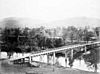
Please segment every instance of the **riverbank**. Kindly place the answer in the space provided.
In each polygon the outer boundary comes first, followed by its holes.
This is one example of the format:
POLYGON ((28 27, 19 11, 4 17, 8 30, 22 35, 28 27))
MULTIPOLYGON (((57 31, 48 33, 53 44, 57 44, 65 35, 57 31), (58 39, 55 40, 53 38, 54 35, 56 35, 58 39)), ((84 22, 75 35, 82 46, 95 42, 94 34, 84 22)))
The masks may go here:
POLYGON ((30 73, 31 74, 33 73, 36 74, 34 73, 39 74, 99 74, 99 73, 84 71, 76 69, 68 68, 60 67, 49 65, 42 63, 41 62, 41 66, 37 68, 35 67, 30 67, 23 65, 24 66, 20 65, 17 65, 9 64, 7 60, 2 60, 4 61, 0 61, 0 74, 26 74, 30 73))

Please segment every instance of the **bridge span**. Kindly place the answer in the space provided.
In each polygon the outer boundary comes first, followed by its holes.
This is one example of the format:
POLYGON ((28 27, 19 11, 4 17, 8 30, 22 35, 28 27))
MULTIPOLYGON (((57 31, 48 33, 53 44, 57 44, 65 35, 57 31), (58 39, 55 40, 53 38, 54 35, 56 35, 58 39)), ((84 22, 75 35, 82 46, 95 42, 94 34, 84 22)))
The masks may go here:
MULTIPOLYGON (((53 53, 53 64, 55 64, 55 53, 60 51, 64 51, 65 55, 65 59, 66 65, 67 67, 67 56, 68 56, 67 52, 70 51, 71 51, 71 59, 73 59, 73 50, 77 50, 79 51, 83 50, 81 51, 85 50, 83 51, 87 52, 87 46, 93 47, 100 46, 100 41, 96 42, 95 42, 83 44, 72 45, 60 47, 51 49, 44 50, 39 52, 32 52, 28 55, 27 55, 20 57, 8 59, 11 61, 15 61, 21 59, 29 58, 29 63, 32 63, 32 58, 36 56, 39 56, 47 54, 46 55, 49 56, 48 54, 53 53)), ((49 59, 48 61, 49 57, 48 57, 47 62, 48 63, 49 63, 49 59)))

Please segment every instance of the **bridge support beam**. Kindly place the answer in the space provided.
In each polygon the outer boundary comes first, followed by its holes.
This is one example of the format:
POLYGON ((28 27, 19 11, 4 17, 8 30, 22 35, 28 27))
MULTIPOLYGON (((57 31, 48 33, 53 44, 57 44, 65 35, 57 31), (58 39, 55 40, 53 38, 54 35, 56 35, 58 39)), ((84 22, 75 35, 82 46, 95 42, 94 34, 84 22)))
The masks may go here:
POLYGON ((49 64, 49 52, 47 55, 47 64, 49 64))
POLYGON ((42 57, 44 56, 40 55, 40 62, 43 62, 43 58, 42 57))
POLYGON ((29 56, 29 64, 33 63, 32 62, 32 56, 29 56))
POLYGON ((53 52, 53 66, 55 63, 55 52, 53 52))
POLYGON ((55 71, 54 65, 55 63, 55 52, 53 52, 53 71, 55 71))
POLYGON ((71 49, 71 61, 73 58, 73 49, 71 49))
POLYGON ((65 50, 65 67, 67 67, 67 52, 65 50))

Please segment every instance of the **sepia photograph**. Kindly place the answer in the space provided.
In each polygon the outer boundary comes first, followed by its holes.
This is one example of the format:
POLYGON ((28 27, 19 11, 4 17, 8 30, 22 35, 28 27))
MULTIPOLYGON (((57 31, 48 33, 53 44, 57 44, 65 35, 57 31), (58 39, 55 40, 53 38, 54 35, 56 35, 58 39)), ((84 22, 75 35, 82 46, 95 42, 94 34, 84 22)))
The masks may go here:
POLYGON ((0 0, 0 74, 99 74, 100 72, 100 0, 0 0))

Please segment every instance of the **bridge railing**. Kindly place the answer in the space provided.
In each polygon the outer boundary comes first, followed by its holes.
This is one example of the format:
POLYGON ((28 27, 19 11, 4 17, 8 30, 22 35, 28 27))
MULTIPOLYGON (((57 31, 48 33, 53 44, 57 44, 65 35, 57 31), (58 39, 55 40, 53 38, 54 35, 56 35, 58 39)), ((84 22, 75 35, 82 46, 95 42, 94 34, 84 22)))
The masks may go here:
POLYGON ((20 57, 8 59, 11 61, 12 61, 24 58, 34 56, 38 56, 46 54, 60 51, 64 50, 69 51, 69 50, 81 47, 84 47, 88 45, 100 44, 100 42, 95 42, 91 43, 88 43, 80 45, 82 44, 74 45, 72 45, 60 47, 46 50, 38 52, 32 53, 31 53, 28 55, 20 57))

